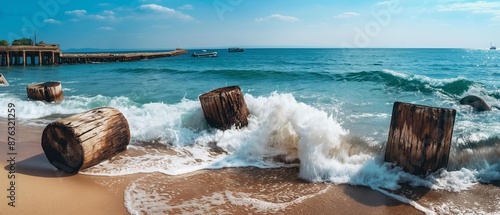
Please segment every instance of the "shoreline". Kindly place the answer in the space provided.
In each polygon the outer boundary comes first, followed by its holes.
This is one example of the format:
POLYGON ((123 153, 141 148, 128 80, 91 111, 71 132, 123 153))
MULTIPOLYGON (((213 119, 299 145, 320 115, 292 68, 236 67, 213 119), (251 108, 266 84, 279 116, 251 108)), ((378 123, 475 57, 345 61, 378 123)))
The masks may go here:
MULTIPOLYGON (((142 185, 153 188, 160 185, 169 188, 167 192, 175 192, 174 199, 167 202, 163 199, 156 199, 159 203, 180 204, 187 200, 191 201, 219 193, 242 193, 273 199, 279 202, 285 196, 290 199, 294 199, 292 204, 275 211, 265 211, 265 213, 306 214, 321 214, 329 211, 340 214, 424 214, 412 206, 370 188, 345 184, 337 185, 322 183, 308 183, 297 178, 298 168, 261 169, 255 168, 228 168, 216 170, 203 170, 182 175, 171 176, 159 173, 138 174, 119 176, 95 176, 82 174, 70 175, 56 171, 46 158, 40 144, 41 135, 44 128, 16 123, 16 130, 16 196, 16 208, 8 206, 9 198, 4 198, 0 203, 0 214, 19 214, 52 213, 68 214, 76 212, 86 214, 129 214, 125 205, 127 190, 133 183, 139 191, 142 185), (149 185, 145 182, 156 182, 149 185)), ((479 184, 470 190, 456 193, 408 187, 390 193, 401 194, 427 208, 436 208, 442 213, 449 213, 475 211, 490 213, 500 211, 500 189, 498 184, 479 184)), ((220 209, 233 213, 263 213, 254 205, 239 205, 226 198, 225 203, 218 206, 213 206, 206 212, 216 214, 220 209)), ((7 143, 3 137, 0 141, 0 164, 4 169, 4 176, 0 176, 0 189, 6 194, 9 186, 8 171, 7 143)), ((5 118, 0 118, 0 132, 7 132, 7 122, 5 118)), ((167 213, 182 212, 173 209, 167 213)), ((164 196, 156 194, 152 199, 164 196)))

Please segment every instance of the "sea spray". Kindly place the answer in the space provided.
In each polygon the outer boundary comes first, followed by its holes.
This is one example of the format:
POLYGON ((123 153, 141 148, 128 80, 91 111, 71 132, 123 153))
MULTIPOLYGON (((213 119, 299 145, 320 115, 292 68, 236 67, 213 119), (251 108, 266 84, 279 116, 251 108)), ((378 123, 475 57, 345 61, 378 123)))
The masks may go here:
POLYGON ((183 146, 192 144, 199 134, 196 133, 208 128, 208 127, 203 119, 203 115, 199 106, 199 102, 186 100, 184 98, 180 103, 172 105, 161 103, 153 103, 145 104, 139 107, 135 106, 127 106, 120 104, 116 104, 130 122, 131 134, 135 141, 143 142, 147 142, 155 140, 165 144, 177 146, 183 146))

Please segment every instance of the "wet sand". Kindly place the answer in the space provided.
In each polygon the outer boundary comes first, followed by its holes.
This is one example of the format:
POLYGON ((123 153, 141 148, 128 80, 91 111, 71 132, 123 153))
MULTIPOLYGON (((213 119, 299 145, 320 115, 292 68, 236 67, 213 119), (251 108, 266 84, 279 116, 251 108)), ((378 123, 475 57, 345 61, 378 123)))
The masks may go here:
MULTIPOLYGON (((80 174, 68 175, 57 171, 47 160, 40 145, 40 141, 43 128, 16 124, 16 140, 15 207, 9 206, 9 180, 8 147, 6 140, 7 124, 5 119, 0 119, 0 164, 4 169, 0 178, 0 214, 128 214, 125 201, 127 195, 141 202, 137 207, 145 209, 137 211, 141 214, 152 213, 170 214, 199 212, 204 198, 223 194, 218 204, 208 200, 209 205, 203 208, 204 213, 219 214, 223 213, 238 214, 260 214, 264 213, 285 214, 423 214, 411 206, 370 188, 346 185, 318 184, 308 183, 297 179, 298 168, 276 169, 236 168, 217 170, 206 170, 178 176, 170 176, 157 173, 107 177, 92 176, 80 174), (257 204, 238 202, 233 199, 243 196, 275 203, 272 209, 262 207, 257 204), (168 210, 155 210, 156 205, 160 207, 167 204, 173 206, 168 210), (147 195, 133 195, 144 189, 147 195), (155 195, 146 192, 149 190, 161 191, 155 195), (155 202, 148 208, 148 201, 155 202)), ((454 214, 467 212, 500 213, 500 189, 498 184, 476 185, 472 190, 456 193, 441 191, 432 191, 420 188, 403 188, 397 192, 428 208, 432 208, 440 213, 454 214)))

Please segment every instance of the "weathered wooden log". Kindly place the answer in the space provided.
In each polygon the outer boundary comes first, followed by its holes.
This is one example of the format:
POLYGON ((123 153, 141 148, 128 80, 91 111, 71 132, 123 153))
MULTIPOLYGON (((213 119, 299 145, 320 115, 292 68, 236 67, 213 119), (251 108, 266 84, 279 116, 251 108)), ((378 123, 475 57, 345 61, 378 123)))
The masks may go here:
POLYGON ((113 108, 107 107, 95 109, 78 114, 50 123, 44 130, 42 136, 42 147, 49 162, 60 170, 70 173, 76 173, 80 170, 93 166, 104 160, 108 159, 125 150, 130 141, 130 132, 128 122, 121 112, 113 108))
POLYGON ((385 161, 395 163, 403 168, 403 170, 416 175, 424 175, 442 168, 446 168, 448 163, 456 111, 452 109, 438 108, 398 102, 395 102, 393 107, 392 116, 385 154, 385 161))
POLYGON ((200 101, 205 118, 210 126, 223 130, 230 129, 234 125, 238 128, 245 127, 248 123, 247 118, 249 114, 248 109, 239 86, 231 86, 216 89, 199 96, 200 101))
POLYGON ((27 87, 27 94, 28 98, 36 100, 38 100, 50 102, 59 102, 63 100, 64 98, 61 83, 59 82, 42 82, 44 83, 40 83, 29 85, 27 87))
POLYGON ((9 86, 9 84, 5 77, 0 73, 0 85, 9 86))

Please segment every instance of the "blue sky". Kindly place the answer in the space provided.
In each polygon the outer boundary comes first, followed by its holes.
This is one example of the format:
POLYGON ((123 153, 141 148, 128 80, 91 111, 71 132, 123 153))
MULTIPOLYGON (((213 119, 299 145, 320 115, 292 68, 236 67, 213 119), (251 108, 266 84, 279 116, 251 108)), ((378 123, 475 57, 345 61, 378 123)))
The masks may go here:
POLYGON ((37 40, 49 43, 59 43, 62 49, 79 48, 131 49, 152 49, 230 47, 235 46, 246 47, 395 47, 487 48, 490 42, 500 46, 500 1, 431 0, 378 0, 340 1, 324 0, 160 0, 17 0, 4 2, 0 10, 0 39, 12 40, 23 37, 29 37, 37 30, 37 40))

